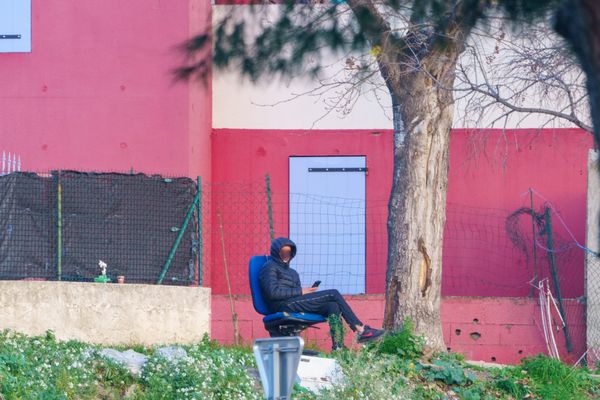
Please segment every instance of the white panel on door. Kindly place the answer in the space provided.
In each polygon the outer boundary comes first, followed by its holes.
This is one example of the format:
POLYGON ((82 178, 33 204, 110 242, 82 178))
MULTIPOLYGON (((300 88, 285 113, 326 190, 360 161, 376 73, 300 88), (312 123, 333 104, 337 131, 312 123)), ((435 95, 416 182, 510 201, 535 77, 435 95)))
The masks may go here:
POLYGON ((0 0, 0 53, 13 52, 31 52, 31 0, 0 0))
POLYGON ((315 280, 322 280, 320 290, 332 288, 338 289, 342 294, 357 294, 365 292, 365 260, 366 256, 365 223, 365 185, 366 161, 364 156, 334 156, 330 157, 290 157, 289 162, 290 186, 289 208, 290 216, 290 238, 298 245, 298 253, 291 265, 298 270, 304 287, 310 286, 315 280))

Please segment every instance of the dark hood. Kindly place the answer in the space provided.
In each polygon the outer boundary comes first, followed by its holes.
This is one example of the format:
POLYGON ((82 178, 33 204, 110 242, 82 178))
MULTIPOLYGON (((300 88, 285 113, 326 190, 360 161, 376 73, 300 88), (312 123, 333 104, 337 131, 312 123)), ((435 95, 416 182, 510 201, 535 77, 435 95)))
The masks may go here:
POLYGON ((290 261, 293 259, 296 254, 296 246, 294 242, 287 238, 283 237, 279 237, 272 241, 270 253, 273 260, 279 264, 287 266, 290 263, 285 263, 280 257, 279 253, 281 248, 285 246, 290 246, 292 250, 290 261))

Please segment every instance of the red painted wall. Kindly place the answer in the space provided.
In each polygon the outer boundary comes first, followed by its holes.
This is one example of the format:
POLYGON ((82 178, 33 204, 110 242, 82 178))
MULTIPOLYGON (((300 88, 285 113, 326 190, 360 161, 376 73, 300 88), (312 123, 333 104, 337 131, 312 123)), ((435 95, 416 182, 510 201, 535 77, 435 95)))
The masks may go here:
POLYGON ((147 0, 85 2, 50 0, 32 0, 32 53, 0 53, 0 85, 2 92, 0 99, 0 150, 20 154, 23 169, 37 171, 59 169, 160 172, 171 175, 210 175, 210 89, 197 83, 174 83, 170 71, 184 60, 175 48, 193 33, 203 28, 210 18, 210 2, 206 0, 165 1, 147 0))
MULTIPOLYGON (((583 131, 564 129, 539 131, 525 130, 472 132, 465 130, 453 130, 451 139, 447 220, 444 240, 442 300, 441 312, 445 342, 450 350, 463 353, 470 359, 516 364, 524 356, 547 352, 540 321, 537 299, 537 294, 528 283, 536 271, 538 278, 549 277, 545 238, 539 241, 535 271, 533 256, 528 257, 511 242, 506 233, 507 216, 520 207, 530 207, 532 197, 536 211, 548 199, 552 204, 553 231, 558 244, 556 255, 561 288, 565 299, 566 318, 574 350, 568 354, 562 332, 555 329, 562 358, 574 363, 585 350, 585 308, 574 298, 583 295, 583 255, 560 222, 560 217, 578 242, 585 243, 585 210, 587 153, 592 144, 592 137, 583 131), (489 297, 446 297, 451 295, 489 297), (530 198, 529 187, 536 190, 530 198)), ((228 192, 213 195, 212 205, 220 208, 225 219, 223 235, 212 235, 214 256, 208 274, 213 293, 211 336, 222 342, 232 342, 232 325, 228 297, 217 294, 227 292, 222 251, 216 240, 225 245, 232 293, 236 294, 236 306, 242 337, 247 341, 266 336, 260 317, 252 308, 247 281, 247 259, 249 254, 264 253, 268 248, 268 229, 246 234, 248 225, 265 224, 266 213, 264 191, 264 174, 270 173, 274 202, 275 232, 285 236, 287 229, 288 156, 297 155, 366 155, 369 172, 367 178, 367 292, 371 295, 349 297, 350 303, 365 323, 381 326, 384 304, 383 294, 386 246, 385 221, 387 196, 390 187, 392 142, 391 132, 349 131, 262 131, 217 129, 213 131, 213 180, 215 192, 228 192), (241 204, 237 200, 242 192, 255 194, 241 204)), ((330 345, 325 325, 322 330, 307 330, 305 339, 327 350, 330 345)), ((526 235, 531 230, 531 219, 525 216, 517 224, 526 235)), ((347 344, 353 341, 349 334, 347 344)))
MULTIPOLYGON (((535 263, 538 278, 550 277, 544 238, 540 238, 535 261, 532 252, 532 238, 527 238, 528 257, 511 242, 506 232, 506 217, 520 207, 530 206, 529 187, 534 189, 534 209, 539 209, 545 198, 551 201, 555 211, 553 229, 557 245, 569 245, 568 250, 556 254, 563 296, 573 298, 583 295, 583 252, 576 247, 557 217, 562 218, 578 241, 584 244, 587 151, 592 145, 592 136, 580 130, 492 130, 477 132, 457 129, 452 131, 448 194, 448 209, 443 258, 443 294, 447 296, 499 296, 518 297, 532 295, 532 288, 528 283, 533 277, 535 263)), ((259 197, 265 191, 264 176, 269 173, 273 195, 275 235, 286 235, 288 231, 288 160, 289 156, 365 155, 367 159, 367 294, 384 293, 385 283, 387 198, 390 188, 392 168, 392 136, 390 131, 269 131, 214 129, 213 134, 213 184, 227 184, 227 193, 214 196, 211 202, 220 209, 223 220, 223 242, 219 232, 214 231, 219 221, 213 220, 212 268, 204 275, 215 293, 227 293, 221 244, 225 244, 232 294, 247 294, 247 260, 249 255, 268 252, 269 241, 266 196, 259 197), (261 223, 265 230, 259 232, 249 232, 247 227, 261 223), (240 200, 243 192, 257 194, 250 200, 240 200)), ((526 216, 520 218, 519 226, 526 235, 531 233, 531 218, 526 216)))
MULTIPOLYGON (((441 300, 441 316, 444 339, 447 347, 450 351, 464 354, 468 359, 507 364, 515 364, 525 357, 541 353, 548 354, 543 334, 539 308, 536 299, 518 298, 480 298, 448 297, 441 300)), ((555 336, 561 359, 571 363, 576 362, 585 350, 585 321, 584 306, 570 299, 565 305, 572 346, 571 354, 567 352, 563 332, 554 325, 555 336)), ((249 344, 256 338, 268 337, 262 322, 262 317, 253 309, 250 296, 245 295, 235 297, 235 305, 240 333, 244 343, 249 344)), ((228 295, 212 295, 211 338, 223 343, 233 343, 233 326, 228 295)), ((385 300, 383 295, 369 295, 348 297, 349 303, 363 323, 378 327, 382 324, 385 300)), ((318 329, 307 329, 302 334, 306 343, 328 351, 332 347, 327 324, 321 324, 318 329)), ((353 333, 348 332, 345 342, 347 346, 356 346, 353 333)))
POLYGON ((541 130, 502 130, 471 132, 464 130, 453 130, 451 141, 446 230, 444 244, 442 293, 447 296, 503 296, 516 297, 529 295, 532 288, 527 282, 533 278, 536 267, 538 279, 550 276, 547 247, 547 236, 537 238, 536 257, 534 261, 531 216, 519 217, 519 229, 526 239, 527 256, 510 241, 506 229, 506 217, 521 207, 531 207, 531 200, 537 211, 548 201, 553 207, 551 218, 557 267, 563 296, 571 299, 583 295, 583 251, 575 246, 570 234, 581 244, 585 244, 587 161, 588 150, 594 145, 591 135, 579 129, 541 130), (532 196, 528 193, 529 188, 535 189, 532 196))
POLYGON ((274 228, 275 236, 286 236, 288 232, 288 160, 290 156, 314 156, 365 155, 368 171, 366 186, 367 248, 366 261, 367 268, 366 287, 368 293, 382 293, 385 289, 386 220, 387 194, 391 185, 392 161, 391 145, 392 137, 390 132, 368 131, 258 131, 223 129, 214 129, 213 134, 213 180, 215 191, 227 192, 213 195, 212 201, 213 213, 220 209, 223 220, 223 242, 220 232, 215 231, 220 222, 213 218, 212 252, 211 269, 205 272, 205 282, 213 289, 213 293, 227 293, 223 260, 227 260, 229 277, 233 294, 249 294, 247 279, 248 256, 252 254, 267 254, 270 244, 268 227, 267 200, 265 194, 265 175, 269 173, 272 193, 274 228), (248 231, 259 224, 263 224, 263 231, 248 231), (222 243, 226 246, 226 258, 222 257, 222 243), (243 193, 253 193, 253 196, 244 197, 243 193))

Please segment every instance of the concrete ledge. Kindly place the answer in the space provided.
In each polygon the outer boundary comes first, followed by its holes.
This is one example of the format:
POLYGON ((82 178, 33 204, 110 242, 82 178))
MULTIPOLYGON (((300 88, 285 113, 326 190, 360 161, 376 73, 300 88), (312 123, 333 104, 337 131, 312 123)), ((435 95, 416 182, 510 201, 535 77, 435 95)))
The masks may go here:
POLYGON ((173 343, 189 343, 199 341, 205 333, 210 334, 210 288, 129 284, 112 284, 90 283, 22 281, 0 281, 0 329, 10 329, 30 335, 39 335, 51 328, 59 339, 75 339, 91 343, 104 344, 144 344, 149 345, 173 343))

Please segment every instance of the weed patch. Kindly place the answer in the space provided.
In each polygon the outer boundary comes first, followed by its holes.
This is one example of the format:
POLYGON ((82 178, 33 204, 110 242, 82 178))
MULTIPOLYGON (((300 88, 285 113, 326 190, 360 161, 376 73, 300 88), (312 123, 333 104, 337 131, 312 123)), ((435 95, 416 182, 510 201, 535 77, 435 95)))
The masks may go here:
MULTIPOLYGON (((58 341, 50 331, 41 336, 29 337, 9 331, 0 331, 0 398, 8 400, 25 399, 131 399, 135 400, 182 399, 263 399, 263 394, 259 381, 247 371, 255 369, 254 357, 249 346, 224 347, 206 337, 197 344, 182 346, 188 355, 170 360, 151 347, 136 346, 149 357, 140 377, 134 377, 122 366, 101 356, 99 347, 75 341, 58 341)), ((405 324, 402 330, 356 351, 346 350, 337 351, 328 356, 336 358, 343 370, 344 378, 332 387, 317 394, 296 385, 293 399, 311 400, 316 399, 413 399, 417 400, 450 399, 485 400, 502 399, 600 399, 599 383, 585 369, 572 367, 543 356, 524 359, 521 365, 489 370, 484 373, 465 364, 462 356, 454 354, 436 354, 424 360, 422 339, 413 335, 411 324, 405 324)))
POLYGON ((423 354, 424 344, 424 339, 421 337, 414 334, 414 325, 410 319, 406 319, 401 329, 394 333, 386 336, 378 343, 374 344, 375 351, 380 354, 396 355, 402 358, 411 359, 417 359, 423 354))

